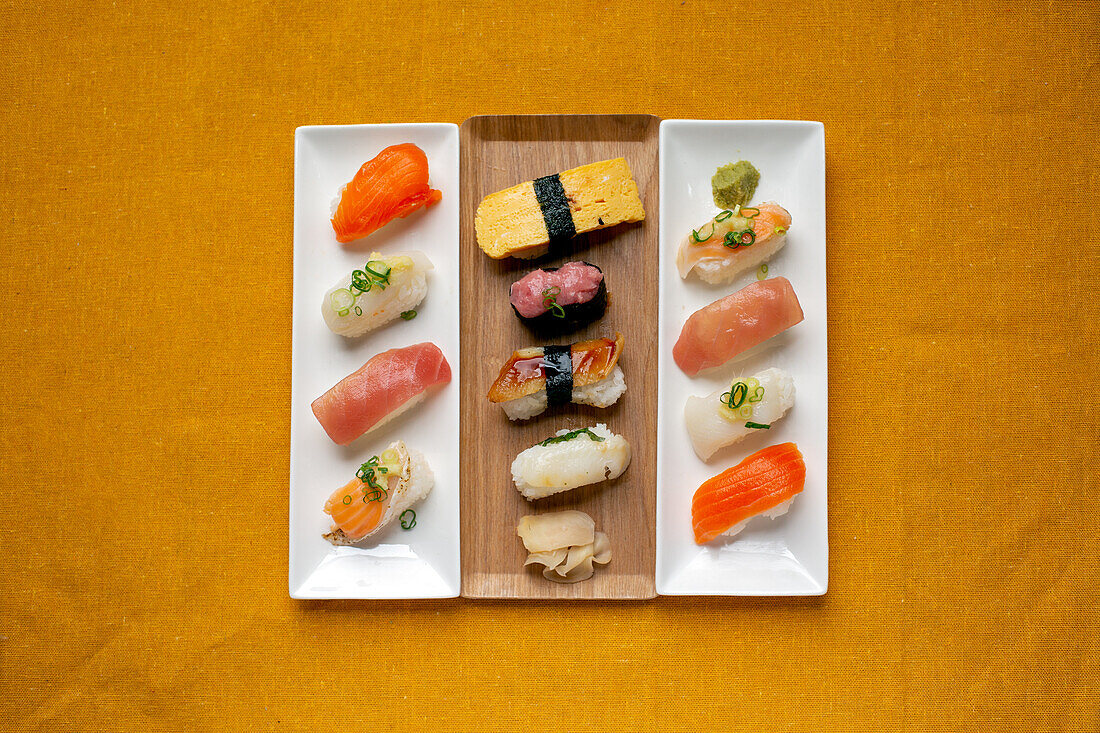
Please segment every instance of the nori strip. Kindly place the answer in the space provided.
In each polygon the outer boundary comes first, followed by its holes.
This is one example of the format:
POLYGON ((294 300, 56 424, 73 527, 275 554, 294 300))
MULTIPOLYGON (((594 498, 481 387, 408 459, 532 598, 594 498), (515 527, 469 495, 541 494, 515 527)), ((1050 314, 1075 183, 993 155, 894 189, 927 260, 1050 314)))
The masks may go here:
POLYGON ((541 209, 549 237, 551 243, 573 238, 577 233, 566 196, 558 174, 554 174, 533 180, 534 192, 541 209))
POLYGON ((563 405, 571 402, 573 385, 571 345, 549 345, 544 347, 543 364, 543 369, 546 379, 547 406, 563 405))

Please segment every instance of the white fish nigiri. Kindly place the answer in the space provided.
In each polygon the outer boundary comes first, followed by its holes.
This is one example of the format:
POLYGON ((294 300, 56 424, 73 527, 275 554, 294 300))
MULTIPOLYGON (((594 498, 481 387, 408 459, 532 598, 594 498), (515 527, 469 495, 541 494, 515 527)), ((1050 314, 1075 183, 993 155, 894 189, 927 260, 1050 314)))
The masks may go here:
POLYGON ((794 404, 795 392, 793 380, 790 374, 778 368, 769 368, 751 377, 734 379, 729 390, 716 391, 705 397, 689 396, 686 402, 684 413, 687 429, 695 452, 705 462, 719 449, 739 441, 762 428, 746 427, 746 423, 768 425, 782 418, 794 404))
POLYGON ((521 452, 512 463, 511 470, 516 487, 527 500, 535 500, 581 486, 616 478, 624 472, 630 463, 632 449, 624 437, 613 433, 601 422, 593 427, 571 431, 559 430, 556 435, 521 452))
POLYGON ((741 207, 737 213, 726 209, 683 239, 677 252, 677 266, 680 276, 685 279, 694 271, 703 281, 712 284, 730 283, 736 276, 765 262, 786 244, 786 233, 791 224, 791 215, 780 205, 768 202, 755 207, 741 207))
POLYGON ((406 251, 384 256, 377 252, 372 252, 364 266, 351 272, 325 294, 322 304, 322 314, 327 325, 334 333, 347 337, 355 337, 386 324, 418 306, 427 294, 427 272, 434 267, 426 255, 419 251, 406 251))

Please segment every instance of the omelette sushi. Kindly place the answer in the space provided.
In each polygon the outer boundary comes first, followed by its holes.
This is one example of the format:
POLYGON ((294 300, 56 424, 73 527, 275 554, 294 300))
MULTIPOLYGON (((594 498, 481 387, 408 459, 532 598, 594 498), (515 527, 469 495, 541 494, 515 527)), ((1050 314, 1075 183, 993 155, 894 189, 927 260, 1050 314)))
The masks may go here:
POLYGON ((360 369, 343 379, 312 403, 312 410, 325 431, 333 441, 340 445, 347 445, 364 434, 376 430, 423 401, 430 390, 446 384, 451 380, 450 367, 439 347, 432 343, 426 342, 379 353, 368 360, 360 369))
POLYGON ((330 331, 346 337, 355 337, 393 321, 419 305, 426 296, 428 271, 434 267, 426 255, 418 251, 408 251, 384 256, 377 252, 372 253, 362 268, 353 270, 325 294, 322 301, 322 315, 330 331))
POLYGON ((721 535, 732 536, 741 531, 749 520, 757 516, 777 517, 786 513, 795 496, 803 491, 806 473, 803 457, 795 444, 789 442, 765 448, 749 456, 739 463, 703 483, 695 493, 691 504, 691 513, 694 536, 697 544, 704 544, 721 535))
POLYGON ((499 259, 506 257, 533 258, 545 254, 550 243, 568 240, 580 234, 628 222, 643 221, 645 216, 637 185, 626 160, 622 157, 581 166, 526 182, 486 196, 478 206, 474 222, 477 244, 490 258, 499 259))
POLYGON ((521 452, 512 463, 511 472, 516 488, 527 500, 531 501, 582 486, 616 478, 626 471, 631 459, 631 447, 624 437, 613 433, 601 422, 593 427, 574 430, 560 430, 553 436, 521 452))
POLYGON ((688 318, 673 349, 673 357, 678 366, 690 377, 706 369, 718 366, 799 323, 805 318, 791 283, 786 278, 778 277, 755 282, 698 310, 688 318))
POLYGON ((598 266, 583 262, 569 262, 559 267, 534 270, 510 286, 510 304, 521 321, 534 330, 559 333, 575 329, 602 317, 606 309, 608 298, 604 274, 598 266))
POLYGON ((733 444, 758 431, 770 429, 771 424, 782 418, 794 404, 795 396, 794 382, 790 374, 778 368, 768 368, 750 377, 734 379, 728 389, 716 391, 705 397, 690 396, 686 401, 684 415, 689 436, 696 454, 705 462, 720 448, 733 444))
POLYGON ((365 237, 396 218, 403 218, 415 211, 439 203, 443 193, 430 187, 427 157, 423 150, 411 142, 387 147, 361 167, 350 182, 342 187, 331 221, 338 242, 347 243, 365 237))
POLYGON ((625 379, 617 363, 624 344, 624 337, 618 332, 615 339, 599 338, 567 345, 523 348, 514 352, 502 368, 488 394, 489 401, 500 405, 511 420, 525 420, 542 413, 550 406, 573 403, 605 408, 615 403, 626 390, 625 379))
POLYGON ((676 262, 680 276, 685 279, 693 272, 707 283, 716 284, 728 283, 742 273, 767 261, 784 246, 792 220, 790 213, 776 203, 763 203, 756 207, 738 207, 734 210, 724 210, 684 238, 679 246, 676 262))
POLYGON ((379 456, 373 456, 359 467, 355 479, 333 492, 324 505, 324 512, 332 517, 333 525, 330 531, 322 536, 335 545, 350 545, 361 541, 381 531, 413 506, 428 496, 434 486, 434 476, 423 455, 417 451, 408 448, 401 440, 392 443, 379 456))

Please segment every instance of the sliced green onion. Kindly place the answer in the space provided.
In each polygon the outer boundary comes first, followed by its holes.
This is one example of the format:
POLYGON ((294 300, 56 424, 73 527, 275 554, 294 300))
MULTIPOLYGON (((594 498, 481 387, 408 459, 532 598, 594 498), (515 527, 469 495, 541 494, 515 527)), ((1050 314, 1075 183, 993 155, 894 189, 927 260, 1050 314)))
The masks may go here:
POLYGON ((733 210, 723 210, 720 214, 713 218, 715 222, 722 222, 728 219, 733 216, 733 210))
POLYGON ((335 290, 330 296, 330 303, 334 311, 339 313, 348 311, 355 304, 356 296, 348 289, 342 289, 335 290))
POLYGON ((363 503, 367 503, 384 500, 389 493, 385 490, 380 488, 376 488, 364 495, 363 503))
POLYGON ((417 310, 409 310, 401 312, 400 317, 406 321, 411 320, 417 316, 417 310))
POLYGON ((740 408, 745 402, 748 392, 748 387, 746 383, 742 381, 738 381, 733 384, 730 392, 723 393, 721 397, 723 402, 732 410, 740 408))
MULTIPOLYGON (((353 271, 351 276, 352 280, 350 288, 353 288, 360 291, 360 293, 368 292, 372 286, 371 280, 363 270, 357 269, 353 271)), ((351 295, 355 296, 354 291, 351 295)))
POLYGON ((740 210, 739 215, 745 218, 749 218, 750 219, 754 218, 760 214, 760 210, 755 207, 742 207, 740 210), (752 212, 751 214, 747 214, 746 212, 752 212))
POLYGON ((777 235, 781 235, 786 233, 787 231, 787 227, 779 226, 780 227, 775 227, 774 232, 777 235))
POLYGON ((750 246, 754 243, 756 238, 755 231, 750 228, 737 233, 737 237, 738 241, 741 246, 750 246))
POLYGON ((350 495, 346 495, 343 499, 343 504, 346 505, 350 505, 352 501, 352 497, 350 495))
POLYGON ((751 418, 753 415, 753 408, 746 404, 740 408, 737 412, 738 415, 743 418, 751 418))
POLYGON ((752 422, 746 422, 745 425, 746 428, 755 429, 770 429, 770 424, 763 424, 752 422))
POLYGON ((366 272, 371 274, 377 279, 382 281, 388 283, 388 277, 392 270, 393 269, 383 261, 377 260, 373 260, 367 262, 364 268, 366 272), (372 265, 378 266, 378 270, 372 268, 372 265), (383 267, 385 271, 380 271, 383 267))
POLYGON ((768 267, 767 262, 761 265, 757 274, 757 279, 762 280, 766 279, 768 272, 768 267))
POLYGON ((416 526, 416 515, 415 511, 411 509, 407 509, 400 514, 399 517, 400 524, 403 530, 410 530, 416 526), (406 519, 406 515, 412 515, 407 521, 406 519))
POLYGON ((350 309, 343 309, 339 311, 337 311, 338 316, 342 317, 346 316, 350 313, 350 309))
POLYGON ((736 233, 732 231, 728 231, 724 237, 723 246, 731 249, 735 249, 740 246, 736 239, 736 233))
POLYGON ((706 237, 701 237, 700 234, 702 228, 701 226, 700 231, 693 230, 691 236, 696 243, 702 243, 708 241, 714 234, 714 223, 713 220, 707 223, 710 225, 710 231, 706 237))
POLYGON ((379 461, 378 456, 373 456, 366 462, 362 464, 356 473, 356 477, 363 483, 376 491, 381 490, 385 496, 385 489, 377 480, 376 471, 386 472, 386 469, 378 467, 379 461))
POLYGON ((543 306, 555 317, 564 319, 566 315, 564 308, 556 302, 556 296, 562 292, 559 286, 552 286, 543 291, 543 306))
POLYGON ((354 310, 357 316, 361 316, 363 312, 361 307, 357 305, 354 309, 354 310))
POLYGON ((586 427, 566 433, 562 435, 549 438, 537 444, 543 446, 559 443, 566 442, 575 438, 583 434, 587 434, 591 440, 602 443, 605 439, 597 435, 590 429, 586 427))
POLYGON ((763 398, 765 393, 765 389, 761 386, 757 386, 754 391, 752 395, 746 400, 750 403, 755 403, 760 402, 763 398))

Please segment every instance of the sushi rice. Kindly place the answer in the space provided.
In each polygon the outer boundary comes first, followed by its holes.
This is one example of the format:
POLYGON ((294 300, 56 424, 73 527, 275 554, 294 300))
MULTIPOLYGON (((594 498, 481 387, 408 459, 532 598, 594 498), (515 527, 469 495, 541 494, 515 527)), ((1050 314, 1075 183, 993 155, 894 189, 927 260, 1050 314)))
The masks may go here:
MULTIPOLYGON (((600 423, 586 430, 603 440, 595 440, 586 432, 581 432, 571 439, 547 445, 537 444, 519 454, 511 465, 513 481, 524 498, 531 501, 582 486, 616 478, 626 470, 631 460, 631 447, 624 437, 613 433, 604 424, 600 423)), ((559 430, 554 437, 563 436, 575 431, 559 430)))
POLYGON ((721 533, 722 536, 733 537, 742 531, 747 525, 751 521, 760 517, 765 517, 774 519, 787 513, 795 498, 793 497, 769 509, 746 519, 734 525, 727 530, 721 533))
MULTIPOLYGON (((588 405, 604 409, 614 404, 626 390, 625 379, 621 369, 616 365, 607 377, 591 384, 582 386, 573 386, 571 403, 588 405)), ((510 420, 525 420, 542 413, 547 409, 547 395, 544 389, 517 399, 499 403, 510 420)))

